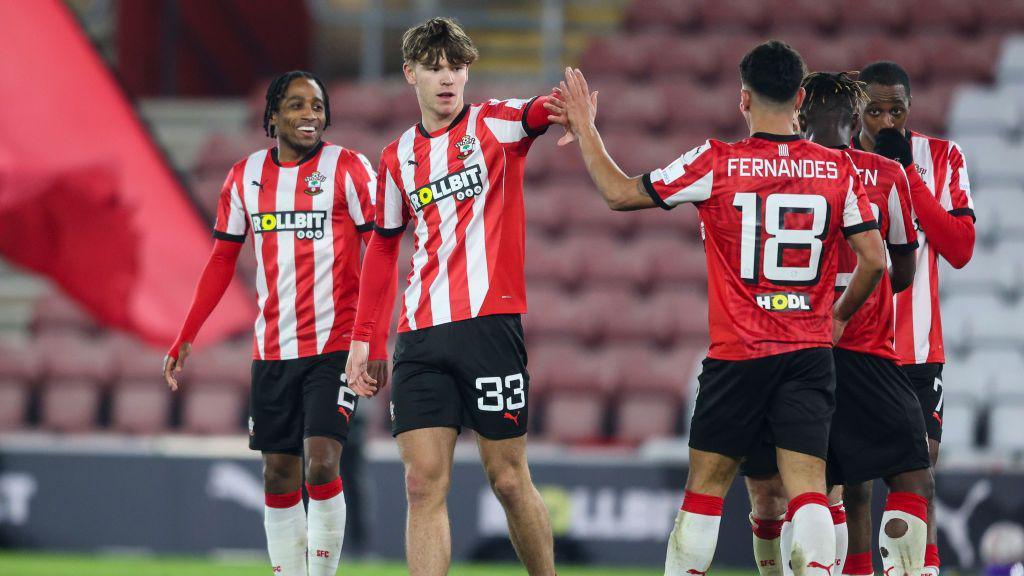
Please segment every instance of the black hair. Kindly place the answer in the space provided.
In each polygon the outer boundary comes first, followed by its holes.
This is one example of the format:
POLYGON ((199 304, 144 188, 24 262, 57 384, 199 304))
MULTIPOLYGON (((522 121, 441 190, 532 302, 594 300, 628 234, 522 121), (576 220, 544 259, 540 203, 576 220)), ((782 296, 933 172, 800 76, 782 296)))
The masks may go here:
POLYGON ((803 79, 801 86, 805 89, 806 93, 800 112, 806 115, 817 113, 825 113, 836 112, 848 117, 858 110, 861 103, 867 100, 867 95, 865 91, 865 83, 856 79, 847 72, 816 72, 808 75, 803 79))
POLYGON ((904 68, 894 62, 888 61, 880 61, 869 64, 860 71, 859 79, 866 84, 874 83, 886 86, 890 86, 903 85, 908 96, 910 95, 911 87, 909 76, 904 68))
POLYGON ((288 87, 293 80, 300 78, 305 78, 313 81, 320 88, 323 98, 325 117, 325 128, 331 124, 330 103, 328 93, 320 79, 312 73, 301 70, 293 70, 277 77, 268 86, 266 94, 266 105, 264 113, 263 124, 266 135, 271 138, 276 138, 276 128, 270 124, 272 114, 277 111, 288 87))
POLYGON ((781 104, 791 101, 796 95, 806 71, 803 59, 797 51, 785 43, 775 40, 771 40, 757 46, 745 55, 739 66, 741 79, 745 86, 759 95, 773 102, 781 104))

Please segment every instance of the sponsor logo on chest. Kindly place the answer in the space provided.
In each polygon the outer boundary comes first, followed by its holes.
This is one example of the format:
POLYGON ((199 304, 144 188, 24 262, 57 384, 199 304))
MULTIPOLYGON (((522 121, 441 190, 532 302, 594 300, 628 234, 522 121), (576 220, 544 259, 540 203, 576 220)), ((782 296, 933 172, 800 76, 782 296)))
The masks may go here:
POLYGON ((483 192, 483 185, 480 167, 473 165, 447 175, 442 178, 425 185, 410 193, 409 196, 413 209, 418 212, 427 206, 449 197, 454 196, 457 201, 461 201, 483 192))
POLYGON ((811 303, 810 296, 804 293, 776 292, 777 293, 761 294, 755 296, 755 300, 760 307, 766 310, 774 312, 801 311, 811 311, 811 303))
POLYGON ((321 239, 324 235, 324 226, 326 218, 326 211, 282 211, 280 212, 268 212, 252 214, 251 219, 253 231, 258 234, 268 233, 293 232, 298 239, 321 239))

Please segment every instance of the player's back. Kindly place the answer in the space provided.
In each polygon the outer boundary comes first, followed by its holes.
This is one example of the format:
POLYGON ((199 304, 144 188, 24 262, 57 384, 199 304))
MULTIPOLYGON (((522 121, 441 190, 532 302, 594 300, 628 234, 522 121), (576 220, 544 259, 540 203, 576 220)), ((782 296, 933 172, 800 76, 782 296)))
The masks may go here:
MULTIPOLYGON (((908 181, 902 167, 896 162, 878 155, 854 149, 846 149, 847 153, 856 167, 875 218, 888 249, 893 252, 914 251, 917 247, 917 237, 913 225, 908 181)), ((887 270, 878 286, 848 323, 837 347, 875 355, 895 360, 899 359, 893 346, 894 336, 894 326, 893 291, 887 270)), ((856 256, 850 246, 840 246, 836 291, 845 289, 856 264, 856 256)))
POLYGON ((670 165, 643 177, 649 193, 666 208, 687 201, 696 203, 701 218, 709 277, 709 318, 711 341, 709 357, 724 360, 744 360, 813 347, 831 346, 831 314, 839 244, 845 242, 844 236, 876 227, 851 161, 840 151, 828 149, 795 136, 759 134, 732 144, 710 140, 670 165))

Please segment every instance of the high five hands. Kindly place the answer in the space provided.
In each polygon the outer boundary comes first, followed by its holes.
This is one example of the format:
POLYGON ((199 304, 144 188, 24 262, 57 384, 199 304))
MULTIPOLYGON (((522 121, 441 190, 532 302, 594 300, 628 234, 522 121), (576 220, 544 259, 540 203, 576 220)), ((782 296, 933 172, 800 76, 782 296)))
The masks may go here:
POLYGON ((565 128, 566 134, 556 142, 560 146, 564 146, 576 141, 579 131, 588 126, 592 126, 596 116, 598 91, 590 92, 586 79, 580 70, 567 67, 565 71, 565 80, 561 81, 544 103, 545 108, 550 112, 548 120, 565 128))

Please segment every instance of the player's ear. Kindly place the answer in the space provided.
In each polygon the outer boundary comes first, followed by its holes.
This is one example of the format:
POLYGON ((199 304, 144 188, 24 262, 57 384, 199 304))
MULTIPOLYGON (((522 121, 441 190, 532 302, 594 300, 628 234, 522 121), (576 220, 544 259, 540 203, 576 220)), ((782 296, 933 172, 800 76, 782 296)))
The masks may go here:
POLYGON ((796 95, 795 104, 795 110, 800 110, 805 99, 806 95, 806 90, 802 86, 798 88, 796 95))
POLYGON ((851 123, 851 133, 855 134, 859 133, 861 126, 861 118, 860 113, 854 112, 852 116, 851 123))
POLYGON ((740 112, 749 112, 751 104, 751 92, 746 89, 741 89, 740 96, 740 112))
POLYGON ((407 61, 405 61, 402 68, 404 77, 409 85, 416 85, 416 78, 414 66, 407 61))
POLYGON ((801 112, 797 114, 797 130, 799 134, 805 134, 807 127, 807 123, 805 115, 801 112))

